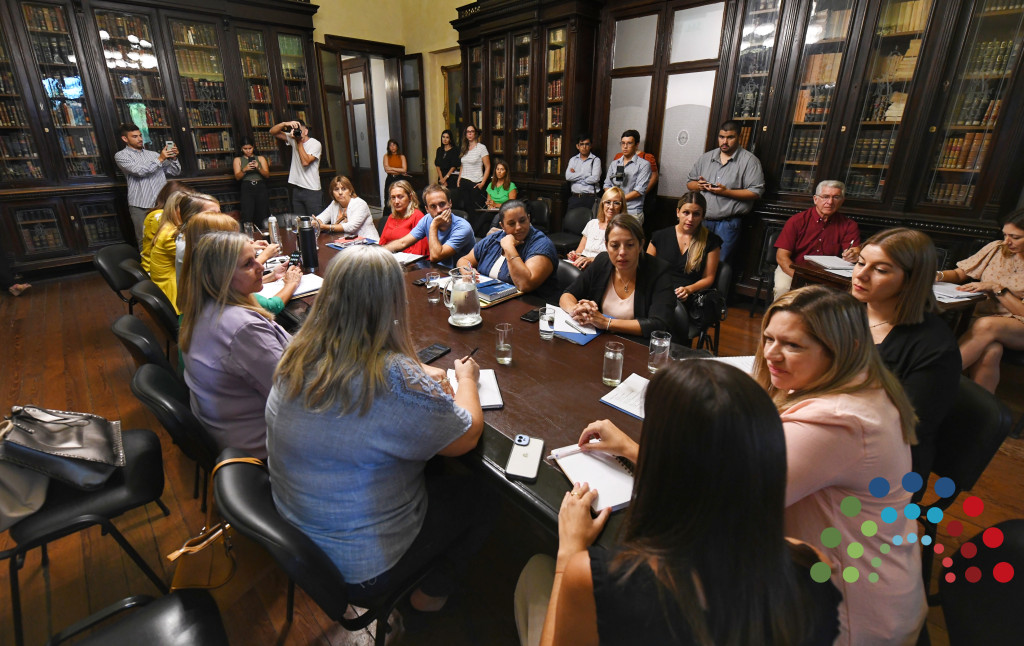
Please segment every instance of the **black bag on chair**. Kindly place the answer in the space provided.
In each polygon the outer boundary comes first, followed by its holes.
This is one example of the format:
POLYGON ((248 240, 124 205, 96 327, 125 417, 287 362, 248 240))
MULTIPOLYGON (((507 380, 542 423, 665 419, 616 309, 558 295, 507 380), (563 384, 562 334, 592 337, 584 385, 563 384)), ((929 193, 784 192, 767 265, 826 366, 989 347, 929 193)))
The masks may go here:
POLYGON ((88 490, 101 487, 117 467, 126 465, 119 421, 112 422, 96 415, 47 409, 33 406, 14 406, 10 417, 0 426, 0 459, 41 473, 79 489, 88 490))
POLYGON ((703 290, 691 295, 684 301, 691 329, 704 330, 725 319, 727 314, 727 304, 723 295, 717 289, 712 288, 703 290))

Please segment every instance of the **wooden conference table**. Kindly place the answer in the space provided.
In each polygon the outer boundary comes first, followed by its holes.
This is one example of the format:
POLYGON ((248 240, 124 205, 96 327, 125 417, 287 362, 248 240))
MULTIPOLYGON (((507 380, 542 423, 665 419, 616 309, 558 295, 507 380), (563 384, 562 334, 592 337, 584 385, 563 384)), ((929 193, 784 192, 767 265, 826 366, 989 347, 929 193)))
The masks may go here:
MULTIPOLYGON (((431 364, 437 367, 451 368, 453 360, 480 348, 474 357, 482 369, 494 369, 504 404, 502 409, 484 411, 485 427, 479 445, 466 462, 495 477, 487 478, 549 530, 557 532, 557 513, 565 492, 571 489, 570 483, 558 468, 543 461, 536 482, 529 484, 507 480, 503 474, 514 436, 520 433, 544 439, 546 456, 551 449, 576 443, 582 430, 592 421, 608 418, 636 441, 640 438, 641 421, 598 401, 612 389, 601 382, 604 343, 610 340, 625 341, 623 379, 633 372, 650 378, 647 368, 648 347, 626 337, 603 335, 582 347, 558 338, 547 341, 540 339, 538 324, 522 321, 520 317, 544 302, 529 294, 481 310, 483 324, 465 330, 448 325, 449 310, 441 303, 429 305, 424 287, 412 285, 412 281, 431 271, 446 272, 423 260, 405 267, 411 333, 417 350, 438 342, 451 348, 451 352, 431 364), (508 322, 513 325, 511 365, 499 365, 495 358, 496 324, 508 322)), ((341 252, 326 246, 334 237, 322 235, 319 241, 319 266, 315 273, 323 274, 331 258, 341 252)), ((624 512, 615 512, 599 543, 612 543, 624 512)), ((708 356, 704 352, 686 349, 674 350, 674 356, 708 356)), ((294 235, 285 233, 284 248, 294 249, 294 235)))

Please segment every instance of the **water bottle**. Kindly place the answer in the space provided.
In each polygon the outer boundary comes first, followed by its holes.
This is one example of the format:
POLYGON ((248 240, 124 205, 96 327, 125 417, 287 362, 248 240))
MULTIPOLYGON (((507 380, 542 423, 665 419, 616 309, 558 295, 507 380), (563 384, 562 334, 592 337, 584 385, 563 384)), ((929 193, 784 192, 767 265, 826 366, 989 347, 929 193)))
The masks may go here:
POLYGON ((268 218, 267 225, 269 238, 271 243, 280 245, 281 242, 279 229, 276 216, 272 215, 268 218))
POLYGON ((317 269, 318 265, 318 256, 316 240, 316 233, 309 217, 302 216, 299 221, 298 242, 301 253, 301 258, 303 267, 311 271, 317 269))

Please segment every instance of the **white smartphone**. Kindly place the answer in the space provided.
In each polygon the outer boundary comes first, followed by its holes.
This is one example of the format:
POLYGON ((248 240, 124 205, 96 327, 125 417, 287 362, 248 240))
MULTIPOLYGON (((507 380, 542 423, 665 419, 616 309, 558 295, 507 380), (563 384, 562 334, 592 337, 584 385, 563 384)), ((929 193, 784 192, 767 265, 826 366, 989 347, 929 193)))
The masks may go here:
POLYGON ((168 140, 166 141, 165 142, 165 150, 170 150, 174 147, 174 143, 172 140, 168 140))
POLYGON ((515 438, 505 470, 506 477, 511 480, 517 480, 531 483, 536 481, 544 449, 544 440, 521 434, 517 434, 515 438))

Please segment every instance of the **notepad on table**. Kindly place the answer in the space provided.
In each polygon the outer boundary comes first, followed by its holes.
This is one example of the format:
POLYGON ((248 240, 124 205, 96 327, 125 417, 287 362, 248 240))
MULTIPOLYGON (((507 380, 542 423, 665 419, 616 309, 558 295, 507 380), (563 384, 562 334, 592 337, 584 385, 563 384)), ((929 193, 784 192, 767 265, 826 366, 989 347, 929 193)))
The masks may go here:
MULTIPOLYGON (((497 383, 495 371, 492 369, 481 369, 478 386, 479 397, 482 409, 499 409, 503 407, 503 401, 500 390, 497 383)), ((448 369, 447 375, 454 392, 458 391, 458 383, 454 369, 448 369)))
MULTIPOLYGON (((298 286, 294 292, 292 297, 300 297, 309 295, 316 292, 321 288, 323 281, 321 277, 315 274, 303 274, 301 278, 298 286)), ((283 289, 285 280, 281 279, 269 283, 265 283, 259 294, 265 298, 270 298, 274 296, 283 289)))
POLYGON ((579 345, 585 345, 601 334, 593 326, 581 324, 572 319, 572 316, 559 307, 554 308, 555 313, 554 330, 554 335, 558 337, 579 345))
POLYGON ((956 302, 978 298, 986 298, 985 292, 973 292, 959 291, 956 284, 952 283, 941 282, 933 284, 933 292, 937 300, 941 302, 956 302))
POLYGON ((489 303, 510 298, 521 293, 516 286, 496 279, 482 280, 477 284, 478 296, 479 300, 483 303, 489 303))
POLYGON ((627 507, 631 499, 634 481, 632 469, 627 460, 599 451, 573 451, 574 445, 552 451, 554 461, 573 484, 587 482, 591 489, 597 489, 598 494, 591 506, 596 513, 607 506, 614 511, 627 507))
POLYGON ((837 256, 815 255, 806 255, 803 259, 829 270, 846 270, 854 268, 854 264, 837 256))
POLYGON ((640 420, 644 420, 644 399, 646 388, 649 383, 648 379, 633 373, 610 392, 601 398, 600 401, 640 420))
POLYGON ((425 257, 425 254, 415 254, 399 251, 394 253, 394 257, 403 265, 407 265, 417 261, 425 257))
POLYGON ((741 370, 749 375, 753 375, 754 361, 755 357, 752 355, 747 355, 743 356, 719 357, 711 357, 697 358, 697 360, 712 360, 717 361, 731 365, 741 370))

